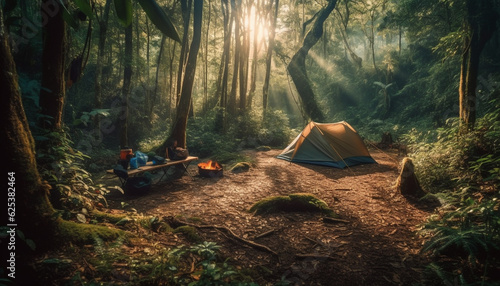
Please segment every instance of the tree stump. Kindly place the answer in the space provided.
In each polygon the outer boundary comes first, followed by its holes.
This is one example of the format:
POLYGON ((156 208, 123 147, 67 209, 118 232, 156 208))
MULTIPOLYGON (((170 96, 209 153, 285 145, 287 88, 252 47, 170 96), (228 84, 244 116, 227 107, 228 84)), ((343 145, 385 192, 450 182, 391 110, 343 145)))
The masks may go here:
POLYGON ((419 199, 426 195, 426 193, 421 187, 417 178, 415 174, 415 169, 414 165, 412 161, 409 157, 405 157, 402 162, 402 166, 400 174, 396 182, 396 190, 400 192, 404 196, 408 196, 419 199))
POLYGON ((379 148, 385 149, 389 148, 393 145, 393 141, 392 136, 389 132, 384 132, 381 137, 381 141, 377 144, 379 148))

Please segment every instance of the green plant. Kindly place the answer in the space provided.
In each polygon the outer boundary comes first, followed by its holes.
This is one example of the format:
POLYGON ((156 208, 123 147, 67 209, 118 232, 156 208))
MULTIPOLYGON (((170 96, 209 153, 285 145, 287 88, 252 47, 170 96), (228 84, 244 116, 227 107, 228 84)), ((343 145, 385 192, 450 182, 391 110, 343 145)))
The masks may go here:
POLYGON ((108 193, 113 188, 123 192, 120 187, 107 187, 102 184, 94 184, 90 173, 84 169, 84 160, 91 158, 80 151, 72 147, 73 143, 65 130, 57 131, 38 130, 34 137, 37 142, 37 162, 40 174, 52 187, 51 192, 51 202, 55 207, 70 210, 78 210, 82 208, 92 209, 94 203, 100 203, 107 205, 104 195, 108 193))
POLYGON ((453 273, 461 280, 470 282, 475 281, 489 282, 495 274, 495 269, 500 266, 498 259, 500 252, 500 211, 499 194, 492 198, 480 201, 469 198, 462 201, 460 207, 454 210, 446 212, 440 217, 435 217, 427 222, 423 231, 429 238, 424 245, 422 251, 433 254, 437 261, 430 268, 442 277, 449 280, 453 273), (443 256, 449 259, 438 259, 443 256))
POLYGON ((97 255, 93 262, 97 270, 103 277, 110 276, 115 264, 119 262, 127 263, 130 258, 119 249, 124 245, 124 241, 122 238, 118 238, 109 245, 105 242, 98 236, 94 236, 94 248, 97 255))

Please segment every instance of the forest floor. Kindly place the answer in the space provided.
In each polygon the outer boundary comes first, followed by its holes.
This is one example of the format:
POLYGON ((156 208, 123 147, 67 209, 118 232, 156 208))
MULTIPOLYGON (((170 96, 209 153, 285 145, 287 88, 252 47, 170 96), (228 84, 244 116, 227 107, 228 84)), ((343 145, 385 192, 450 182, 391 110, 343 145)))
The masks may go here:
MULTIPOLYGON (((253 158, 254 166, 248 172, 234 173, 225 170, 222 178, 203 178, 198 176, 196 164, 191 165, 189 171, 193 176, 186 175, 179 179, 155 184, 147 195, 138 197, 114 196, 108 198, 111 208, 119 209, 124 202, 144 215, 163 217, 197 218, 202 225, 222 226, 232 231, 236 236, 265 246, 274 251, 277 255, 252 247, 214 228, 197 229, 203 241, 212 241, 221 246, 221 256, 228 259, 239 269, 254 269, 259 277, 251 277, 260 285, 272 284, 284 278, 296 285, 409 285, 419 281, 426 261, 419 253, 423 240, 416 233, 419 225, 431 214, 432 210, 408 200, 394 189, 400 159, 395 152, 375 150, 369 151, 378 164, 369 164, 340 169, 304 164, 294 164, 275 158, 280 150, 265 151, 246 151, 245 154, 253 158), (253 204, 266 197, 291 194, 294 193, 310 193, 323 200, 345 221, 337 223, 325 223, 320 214, 295 212, 255 215, 248 211, 253 204), (269 231, 269 235, 259 238, 255 237, 269 231)), ((161 233, 155 236, 157 241, 168 247, 186 243, 181 234, 161 233)))

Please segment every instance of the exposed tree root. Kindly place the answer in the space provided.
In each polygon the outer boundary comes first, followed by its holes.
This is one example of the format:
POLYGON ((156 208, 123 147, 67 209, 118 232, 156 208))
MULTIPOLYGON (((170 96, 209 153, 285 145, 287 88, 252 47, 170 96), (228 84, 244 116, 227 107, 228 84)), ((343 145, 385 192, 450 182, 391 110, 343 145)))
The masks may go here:
POLYGON ((206 225, 198 225, 187 222, 181 221, 173 217, 169 216, 164 218, 172 227, 187 226, 194 227, 200 229, 215 229, 231 237, 236 240, 254 248, 271 254, 277 258, 279 263, 281 262, 279 255, 268 247, 264 245, 247 240, 236 235, 234 232, 227 228, 222 226, 206 225))

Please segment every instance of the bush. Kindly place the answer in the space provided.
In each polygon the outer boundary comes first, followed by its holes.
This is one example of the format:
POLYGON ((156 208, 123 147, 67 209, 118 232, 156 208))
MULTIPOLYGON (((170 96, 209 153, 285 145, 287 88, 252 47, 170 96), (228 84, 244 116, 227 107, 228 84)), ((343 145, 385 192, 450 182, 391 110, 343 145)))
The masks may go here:
MULTIPOLYGON (((497 270, 500 266, 500 195, 498 191, 500 184, 500 100, 491 102, 492 109, 482 118, 478 120, 475 130, 464 136, 459 136, 457 120, 449 127, 441 129, 437 132, 438 138, 436 142, 412 143, 419 178, 423 186, 435 192, 441 191, 440 195, 447 203, 446 208, 430 218, 424 225, 421 233, 427 238, 422 251, 434 255, 434 263, 430 264, 426 273, 428 282, 437 276, 447 285, 452 285, 454 281, 460 281, 461 285, 481 284, 486 285, 494 281, 500 281, 500 276, 497 270)), ((414 142, 417 137, 414 132, 406 137, 414 142)))

